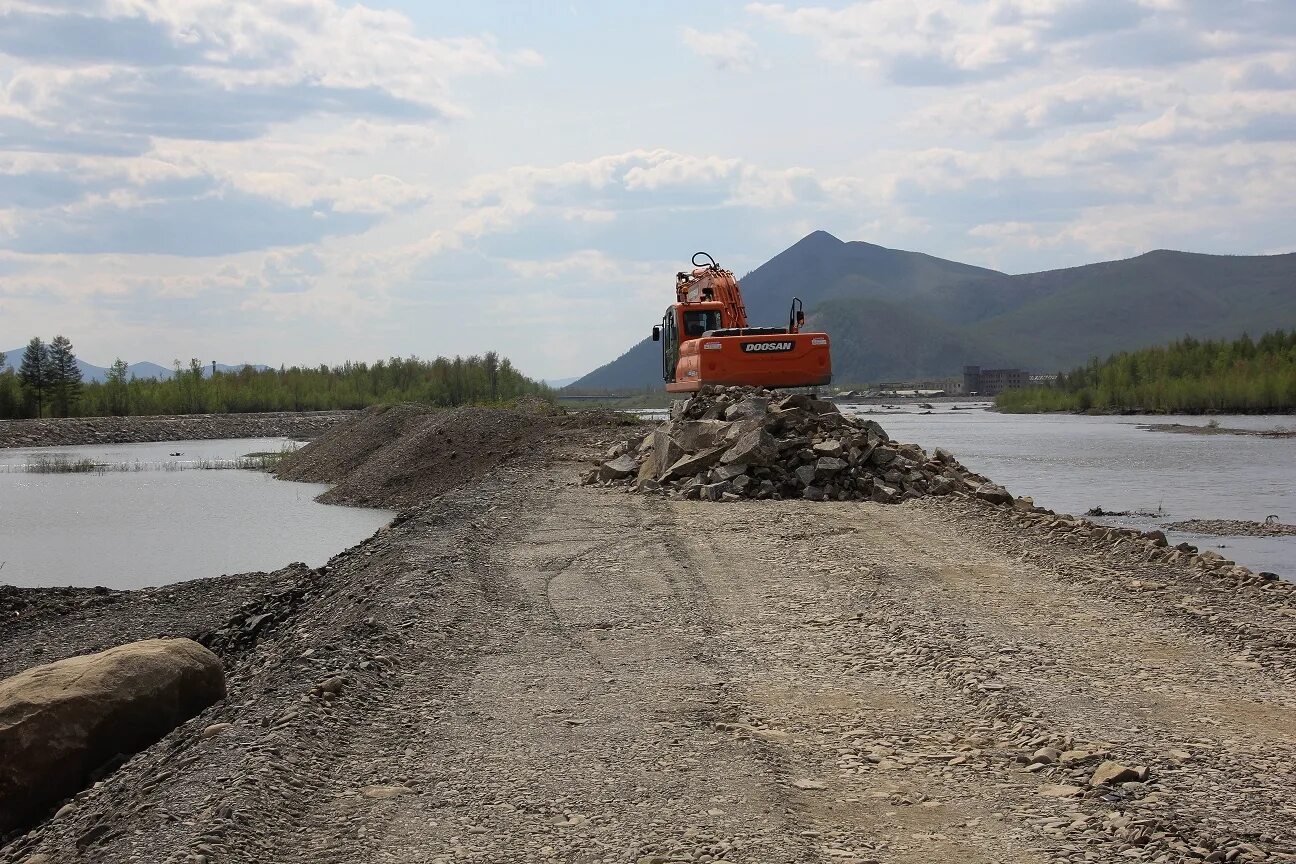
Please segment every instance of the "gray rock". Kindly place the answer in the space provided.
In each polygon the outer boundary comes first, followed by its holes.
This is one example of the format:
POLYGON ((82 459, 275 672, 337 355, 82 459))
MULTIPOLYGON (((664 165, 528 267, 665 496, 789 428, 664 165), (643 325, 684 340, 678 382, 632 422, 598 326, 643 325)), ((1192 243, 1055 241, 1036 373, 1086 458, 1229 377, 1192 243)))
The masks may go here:
POLYGON ((637 473, 639 466, 635 459, 626 453, 602 464, 598 470, 599 479, 606 481, 623 479, 637 473))
POLYGON ((1139 772, 1135 769, 1129 768, 1116 762, 1108 760, 1100 764, 1089 780, 1091 786, 1114 785, 1126 782, 1132 782, 1140 780, 1139 772))
POLYGON ((813 485, 809 485, 804 488, 801 494, 803 499, 813 501, 823 501, 826 496, 824 489, 813 485))
POLYGON ((1013 496, 1003 487, 993 483, 985 483, 977 487, 975 493, 976 497, 980 498, 994 504, 1000 505, 1011 504, 1013 500, 1013 496))
POLYGON ((730 483, 726 481, 709 484, 701 486, 701 497, 706 500, 711 501, 720 501, 726 493, 731 491, 732 488, 730 483))
POLYGON ((750 417, 758 417, 762 418, 768 413, 769 399, 757 396, 749 396, 728 407, 725 412, 725 419, 732 421, 750 417))
POLYGON ((672 424, 672 435, 681 448, 688 453, 693 453, 718 446, 729 430, 731 424, 717 420, 696 420, 672 424))
POLYGON ((874 502, 885 504, 896 503, 899 499, 900 493, 896 489, 881 483, 875 483, 871 497, 874 502))
POLYGON ((772 464, 778 456, 779 451, 777 442, 770 433, 761 428, 753 430, 743 435, 721 458, 722 464, 741 463, 751 466, 764 466, 772 464))
POLYGON ((888 466, 897 457, 897 451, 889 446, 878 445, 873 450, 869 458, 871 463, 880 467, 888 466))
POLYGON ((748 472, 748 466, 740 463, 733 463, 735 464, 722 465, 714 470, 713 474, 716 481, 730 481, 748 472))
POLYGON ((661 479, 668 480, 691 476, 711 468, 720 461, 721 456, 725 452, 723 448, 715 447, 685 456, 669 467, 661 479))
POLYGON ((848 463, 843 459, 831 457, 821 457, 815 462, 814 467, 816 476, 821 478, 834 475, 844 470, 848 467, 848 463))
POLYGON ((803 487, 808 486, 813 483, 816 473, 815 465, 802 465, 795 470, 795 476, 799 482, 799 485, 803 487))
POLYGON ((837 458, 841 457, 843 453, 843 447, 841 441, 834 439, 830 439, 813 445, 813 450, 817 456, 837 458))

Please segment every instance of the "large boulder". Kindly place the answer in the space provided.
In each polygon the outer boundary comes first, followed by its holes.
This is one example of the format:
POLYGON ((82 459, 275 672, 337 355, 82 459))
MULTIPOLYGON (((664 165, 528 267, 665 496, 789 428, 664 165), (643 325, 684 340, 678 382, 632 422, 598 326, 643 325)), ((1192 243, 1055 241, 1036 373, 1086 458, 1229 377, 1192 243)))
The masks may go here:
POLYGON ((725 451, 723 447, 716 447, 697 453, 687 454, 671 465, 661 479, 666 480, 691 477, 712 467, 719 462, 722 455, 725 451))
POLYGON ((29 825, 53 805, 86 787, 94 772, 120 755, 138 752, 225 696, 225 673, 218 657, 198 643, 187 639, 155 639, 120 646, 97 654, 75 657, 30 669, 0 682, 0 834, 29 825))
POLYGON ((720 420, 693 420, 672 424, 673 437, 685 452, 692 453, 718 446, 730 429, 730 424, 720 420))
POLYGON ((665 427, 658 427, 651 435, 651 452, 638 475, 642 478, 650 477, 659 478, 674 464, 685 455, 685 450, 665 427))
POLYGON ((750 431, 743 435, 720 457, 723 464, 739 463, 751 466, 766 466, 772 464, 779 455, 778 441, 768 432, 761 427, 750 431))

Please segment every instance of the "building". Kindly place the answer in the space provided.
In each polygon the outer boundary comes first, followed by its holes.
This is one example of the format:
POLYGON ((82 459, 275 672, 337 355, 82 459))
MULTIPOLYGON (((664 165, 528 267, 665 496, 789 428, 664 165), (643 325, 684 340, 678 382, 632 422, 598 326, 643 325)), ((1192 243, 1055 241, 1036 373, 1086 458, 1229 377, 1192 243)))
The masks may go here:
POLYGON ((1028 372, 1020 369, 983 369, 979 366, 969 365, 964 367, 963 384, 964 393, 982 396, 994 396, 1006 390, 1019 389, 1029 386, 1031 377, 1028 372))

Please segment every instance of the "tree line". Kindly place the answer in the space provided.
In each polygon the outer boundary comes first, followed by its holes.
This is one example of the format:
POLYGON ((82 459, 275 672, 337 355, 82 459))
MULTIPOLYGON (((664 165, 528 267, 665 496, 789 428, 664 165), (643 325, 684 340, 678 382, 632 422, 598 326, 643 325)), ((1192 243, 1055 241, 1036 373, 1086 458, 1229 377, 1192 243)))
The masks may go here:
POLYGON ((1296 413, 1296 330, 1268 332, 1257 340, 1245 335, 1235 340, 1199 340, 1189 336, 1165 346, 1115 354, 1103 362, 1094 357, 1088 365, 1059 376, 1054 386, 1006 391, 996 398, 996 407, 1003 411, 1019 413, 1054 411, 1093 412, 1144 411, 1158 413, 1296 413))
MULTIPOLYGON (((17 370, 0 370, 0 419, 81 416, 108 416, 356 409, 387 402, 412 401, 447 407, 475 403, 505 403, 524 396, 552 399, 550 388, 521 374, 509 360, 492 351, 479 356, 427 359, 411 357, 330 366, 259 369, 249 366, 227 372, 205 367, 197 358, 185 366, 175 361, 170 379, 132 377, 127 364, 118 357, 108 370, 105 381, 83 381, 70 341, 60 335, 47 345, 34 338, 25 349, 17 370)), ((0 353, 0 367, 6 362, 0 353)))

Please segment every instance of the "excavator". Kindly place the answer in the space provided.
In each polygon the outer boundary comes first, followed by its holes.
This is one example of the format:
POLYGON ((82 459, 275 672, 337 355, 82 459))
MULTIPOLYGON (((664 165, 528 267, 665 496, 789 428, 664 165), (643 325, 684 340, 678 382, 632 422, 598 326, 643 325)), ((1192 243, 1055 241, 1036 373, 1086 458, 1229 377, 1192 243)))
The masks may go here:
POLYGON ((801 299, 793 297, 787 327, 749 327, 739 283, 731 271, 722 269, 710 254, 700 251, 691 258, 693 269, 676 275, 676 302, 668 308, 661 324, 653 327, 653 340, 662 344, 662 371, 668 392, 692 392, 707 384, 759 386, 773 388, 825 386, 832 380, 829 336, 822 332, 800 332, 805 320, 801 299))

